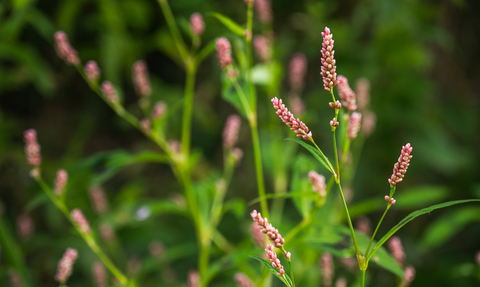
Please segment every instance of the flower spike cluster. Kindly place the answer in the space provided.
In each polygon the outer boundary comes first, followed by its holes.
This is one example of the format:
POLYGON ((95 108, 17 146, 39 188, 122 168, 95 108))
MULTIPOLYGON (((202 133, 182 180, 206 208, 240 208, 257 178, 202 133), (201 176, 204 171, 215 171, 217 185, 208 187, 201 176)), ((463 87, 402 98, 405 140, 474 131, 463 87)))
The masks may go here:
POLYGON ((72 272, 73 266, 78 256, 78 253, 76 249, 71 248, 67 248, 67 249, 64 254, 60 261, 58 263, 58 268, 57 273, 55 276, 55 280, 61 283, 65 283, 70 276, 72 272))
POLYGON ((233 64, 233 60, 231 54, 231 46, 229 41, 225 37, 221 37, 216 39, 216 46, 217 56, 219 63, 220 67, 224 70, 229 66, 233 64))
POLYGON ((276 113, 282 120, 285 123, 296 133, 298 137, 301 137, 306 140, 312 140, 312 134, 304 123, 297 118, 294 117, 292 113, 288 111, 288 110, 282 102, 282 100, 276 97, 271 100, 274 107, 277 111, 276 113))
POLYGON ((410 143, 407 143, 406 145, 402 147, 401 155, 398 159, 398 161, 394 166, 392 175, 390 179, 388 179, 390 185, 395 186, 398 182, 402 181, 405 174, 408 168, 410 160, 413 157, 409 154, 413 151, 413 147, 411 147, 410 143))
POLYGON ((357 108, 356 95, 354 91, 350 88, 347 78, 339 74, 338 79, 338 92, 340 97, 342 101, 342 105, 349 111, 355 111, 357 108))
POLYGON ((64 60, 67 64, 72 65, 78 65, 80 62, 77 52, 70 44, 67 36, 65 32, 61 31, 57 31, 54 35, 55 47, 57 53, 60 58, 64 60))
POLYGON ((279 276, 283 276, 285 273, 284 269, 280 261, 277 257, 277 255, 274 251, 274 246, 270 244, 268 244, 266 249, 264 250, 267 252, 267 256, 270 260, 272 264, 272 268, 273 267, 278 270, 277 275, 279 276))
POLYGON ((57 172, 54 184, 54 191, 57 196, 59 196, 63 193, 68 180, 68 173, 63 169, 59 169, 57 172))
POLYGON ((40 146, 37 141, 37 134, 35 129, 29 129, 24 132, 25 150, 26 157, 29 164, 34 166, 38 166, 42 163, 41 162, 40 146))
POLYGON ((272 224, 268 223, 268 219, 266 218, 262 218, 261 213, 259 213, 255 210, 250 213, 250 214, 253 220, 257 223, 260 228, 262 232, 266 234, 271 242, 273 243, 275 247, 279 248, 283 247, 283 246, 285 242, 284 238, 279 234, 278 230, 273 227, 272 224))
POLYGON ((356 138, 360 129, 362 114, 357 112, 353 112, 349 120, 347 128, 347 135, 349 139, 353 139, 356 138))
POLYGON ((190 23, 191 29, 193 33, 195 36, 199 36, 202 35, 205 29, 205 26, 203 18, 201 14, 199 13, 193 13, 190 18, 190 23))
POLYGON ((334 42, 332 38, 332 35, 329 28, 325 26, 325 32, 322 32, 323 41, 321 50, 322 56, 321 62, 322 64, 321 73, 323 80, 325 90, 330 91, 339 83, 336 78, 337 74, 336 73, 336 67, 335 63, 333 45, 334 47, 334 42))

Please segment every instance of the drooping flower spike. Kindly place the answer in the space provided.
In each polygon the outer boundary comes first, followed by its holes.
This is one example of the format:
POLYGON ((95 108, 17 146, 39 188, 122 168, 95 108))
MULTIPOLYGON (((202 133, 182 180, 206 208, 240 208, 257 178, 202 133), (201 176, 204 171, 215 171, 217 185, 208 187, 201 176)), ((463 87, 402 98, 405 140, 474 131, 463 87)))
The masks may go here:
POLYGON ((287 124, 288 127, 296 133, 298 137, 301 137, 306 140, 312 140, 312 134, 304 123, 297 118, 295 118, 291 112, 289 112, 285 105, 282 102, 282 100, 275 97, 270 101, 273 103, 273 107, 277 110, 276 114, 281 118, 283 122, 287 124))

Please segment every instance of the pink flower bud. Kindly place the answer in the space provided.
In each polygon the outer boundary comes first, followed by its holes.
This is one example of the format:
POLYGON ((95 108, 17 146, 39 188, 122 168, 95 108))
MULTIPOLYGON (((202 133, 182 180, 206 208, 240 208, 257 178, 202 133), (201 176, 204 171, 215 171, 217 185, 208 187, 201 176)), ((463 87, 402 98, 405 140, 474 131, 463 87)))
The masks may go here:
POLYGON ((305 82, 305 75, 307 70, 307 66, 308 64, 306 56, 302 53, 295 53, 292 57, 289 68, 289 80, 291 89, 296 90, 302 90, 304 86, 305 82))
POLYGON ((330 253, 326 252, 322 254, 320 262, 321 269, 321 273, 323 278, 323 285, 326 286, 331 286, 334 276, 334 268, 333 257, 330 253))
POLYGON ((265 236, 256 222, 253 222, 251 226, 250 231, 252 238, 253 239, 256 246, 259 247, 264 248, 266 244, 265 236))
POLYGON ((68 173, 63 169, 59 169, 57 172, 54 184, 54 191, 57 196, 59 196, 63 194, 64 190, 68 180, 68 173))
POLYGON ((319 174, 312 170, 308 173, 308 177, 311 184, 312 184, 312 188, 314 192, 318 193, 321 197, 325 197, 326 195, 326 189, 325 178, 324 176, 319 174))
POLYGON ((66 62, 67 64, 72 65, 78 65, 80 62, 79 57, 78 59, 77 51, 71 47, 70 43, 69 43, 67 35, 62 31, 57 31, 54 35, 55 44, 55 48, 58 56, 66 62))
POLYGON ((391 178, 387 181, 389 181, 390 185, 395 186, 398 182, 402 181, 405 174, 408 168, 410 160, 413 157, 409 154, 411 153, 413 149, 410 144, 411 143, 407 143, 406 145, 402 147, 401 154, 399 158, 398 157, 398 162, 394 164, 393 172, 391 178))
POLYGON ((190 19, 190 23, 191 29, 194 35, 199 36, 203 34, 205 27, 205 26, 202 15, 198 13, 195 13, 191 15, 190 19))
POLYGON ((334 40, 332 39, 333 35, 328 27, 325 27, 325 32, 322 32, 323 41, 321 50, 322 56, 321 62, 322 64, 321 70, 322 70, 320 74, 322 75, 325 90, 330 91, 339 83, 336 79, 337 74, 336 73, 336 62, 334 56, 335 51, 333 49, 334 44, 334 40))
POLYGON ((335 119, 335 117, 329 122, 331 123, 329 123, 332 128, 337 128, 339 126, 339 122, 335 119))
POLYGON ((160 101, 156 102, 152 110, 151 117, 154 120, 156 120, 165 116, 167 109, 167 104, 163 101, 160 101))
POLYGON ((339 76, 338 77, 338 92, 340 97, 342 101, 342 105, 349 111, 355 111, 357 108, 356 100, 356 96, 352 89, 349 86, 347 78, 341 75, 339 76))
POLYGON ((78 251, 72 248, 67 248, 67 249, 58 263, 57 273, 54 277, 56 281, 61 283, 61 285, 65 285, 64 284, 70 276, 72 272, 73 266, 78 256, 78 251))
POLYGON ((243 273, 239 273, 241 272, 237 273, 236 273, 234 277, 236 283, 238 287, 254 287, 254 285, 247 276, 243 273))
POLYGON ((92 267, 92 273, 96 286, 97 287, 107 287, 108 285, 108 280, 106 271, 105 267, 101 261, 95 261, 92 267))
POLYGON ((97 213, 97 214, 102 215, 106 214, 109 210, 109 206, 107 198, 105 192, 102 187, 98 185, 95 185, 90 188, 89 193, 92 204, 92 205, 97 213))
POLYGON ((39 166, 41 163, 41 157, 40 150, 41 150, 40 146, 37 141, 37 135, 35 130, 33 129, 29 129, 24 132, 25 150, 26 157, 29 164, 35 166, 39 166))
POLYGON ((149 79, 147 66, 144 60, 137 60, 133 65, 133 70, 132 75, 133 81, 137 95, 143 97, 147 97, 151 95, 151 88, 149 79))
POLYGON ((253 40, 253 45, 255 49, 256 54, 260 61, 265 62, 269 61, 272 55, 271 54, 271 45, 270 40, 266 37, 262 35, 256 35, 253 40))
POLYGON ((254 0, 254 2, 258 17, 260 21, 264 24, 269 24, 272 22, 273 18, 273 14, 271 9, 271 5, 269 0, 254 0))
POLYGON ((71 216, 80 230, 85 233, 90 233, 90 227, 88 222, 79 208, 78 208, 71 210, 71 216))
POLYGON ((201 279, 199 274, 198 272, 194 270, 190 270, 188 273, 188 278, 187 287, 196 287, 200 286, 201 279))
POLYGON ((89 83, 92 84, 96 83, 100 76, 100 69, 95 61, 89 61, 85 64, 84 71, 85 75, 89 83))
POLYGON ((227 119, 223 132, 223 144, 224 148, 229 149, 233 147, 236 144, 241 124, 241 119, 238 115, 234 114, 231 114, 227 119))
POLYGON ((233 64, 233 60, 231 54, 231 47, 230 43, 225 37, 221 37, 216 39, 216 45, 217 57, 219 62, 220 68, 225 69, 229 66, 233 64))
POLYGON ((396 236, 392 236, 388 241, 388 245, 393 257, 397 263, 398 265, 403 266, 406 256, 404 252, 402 244, 400 238, 396 236))
POLYGON ((103 96, 109 103, 114 105, 119 103, 119 100, 118 95, 112 83, 108 81, 104 81, 101 85, 101 89, 103 96))
POLYGON ((357 80, 356 85, 355 91, 356 91, 358 107, 361 111, 365 110, 369 105, 370 101, 370 82, 365 78, 361 78, 357 80))
POLYGON ((347 128, 347 135, 349 139, 353 139, 357 137, 359 130, 360 130, 361 120, 362 115, 361 114, 357 112, 353 112, 350 118, 347 128))

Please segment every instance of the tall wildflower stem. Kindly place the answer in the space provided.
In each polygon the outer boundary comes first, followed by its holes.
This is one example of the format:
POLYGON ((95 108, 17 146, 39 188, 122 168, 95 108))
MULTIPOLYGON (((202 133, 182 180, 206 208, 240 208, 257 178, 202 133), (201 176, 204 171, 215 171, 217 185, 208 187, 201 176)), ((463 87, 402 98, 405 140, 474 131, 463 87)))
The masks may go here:
POLYGON ((361 283, 361 287, 364 287, 365 285, 365 276, 366 270, 361 270, 362 274, 361 283))
POLYGON ((267 202, 265 196, 264 178, 263 173, 261 156, 260 145, 257 122, 256 112, 253 108, 252 104, 247 102, 245 94, 243 91, 236 78, 232 78, 232 83, 236 91, 239 96, 247 116, 248 120, 251 130, 252 141, 254 152, 254 159, 256 172, 258 193, 260 198, 261 213, 265 215, 263 216, 267 217, 269 216, 267 202))
POLYGON ((253 1, 249 1, 247 9, 247 24, 245 36, 246 42, 246 47, 247 69, 247 74, 248 84, 249 90, 250 102, 252 106, 252 111, 256 112, 256 95, 251 73, 253 63, 252 54, 252 43, 251 45, 252 38, 252 34, 253 12, 253 1))
POLYGON ((90 248, 98 257, 122 285, 127 285, 128 281, 127 277, 117 268, 98 245, 92 235, 84 232, 77 225, 73 220, 70 214, 70 212, 66 205, 57 198, 52 191, 40 176, 36 177, 36 181, 58 209, 64 214, 74 227, 90 248))
POLYGON ((360 252, 358 246, 354 230, 351 219, 345 199, 343 192, 341 188, 341 184, 339 180, 337 183, 337 184, 342 201, 347 217, 348 222, 351 233, 352 238, 354 245, 356 254, 359 261, 360 264, 360 258, 362 257, 360 252))
POLYGON ((337 175, 334 168, 333 168, 328 160, 322 151, 318 146, 313 139, 312 137, 311 141, 320 153, 323 158, 329 167, 330 170, 332 174, 336 179, 337 175))
POLYGON ((185 88, 184 95, 184 107, 182 123, 182 132, 181 145, 182 153, 187 160, 190 152, 191 136, 191 126, 193 106, 194 94, 195 85, 196 69, 196 64, 189 60, 191 62, 187 64, 187 71, 185 88))
POLYGON ((188 63, 186 61, 188 58, 188 52, 186 48, 186 45, 177 26, 175 22, 175 19, 173 15, 167 0, 157 0, 164 16, 173 38, 176 46, 179 52, 181 57, 187 67, 188 63))

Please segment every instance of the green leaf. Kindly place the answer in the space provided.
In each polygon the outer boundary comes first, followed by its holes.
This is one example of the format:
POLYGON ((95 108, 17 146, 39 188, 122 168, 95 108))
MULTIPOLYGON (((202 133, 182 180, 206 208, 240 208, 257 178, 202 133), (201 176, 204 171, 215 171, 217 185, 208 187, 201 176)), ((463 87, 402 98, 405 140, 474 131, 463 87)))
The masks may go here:
POLYGON ((434 205, 411 213, 396 225, 384 236, 379 240, 375 247, 372 251, 368 256, 367 260, 369 260, 376 251, 381 246, 402 227, 417 217, 431 212, 434 210, 458 204, 472 202, 480 202, 480 199, 472 199, 468 200, 462 200, 446 202, 441 204, 434 205))
POLYGON ((219 13, 213 12, 211 12, 207 14, 207 16, 211 16, 216 18, 226 27, 232 32, 240 36, 244 36, 244 28, 229 18, 219 13))
MULTIPOLYGON (((319 195, 312 191, 312 185, 308 179, 308 175, 309 171, 316 169, 317 165, 315 161, 306 155, 300 154, 296 159, 293 169, 293 174, 291 182, 291 190, 295 192, 296 191, 301 191, 310 190, 311 194, 315 195, 315 199, 319 199, 319 195)), ((300 214, 302 214, 303 218, 307 217, 311 210, 313 205, 313 200, 307 197, 293 197, 293 201, 300 214)))
MULTIPOLYGON (((297 138, 287 138, 284 140, 289 140, 294 141, 298 143, 310 152, 329 172, 331 172, 329 167, 318 150, 316 148, 297 138)), ((330 165, 331 167, 331 163, 328 160, 328 158, 326 158, 328 162, 330 165)))
POLYGON ((277 275, 278 270, 274 268, 270 262, 263 259, 257 256, 251 255, 249 256, 259 261, 266 266, 269 271, 282 281, 285 285, 289 286, 293 286, 294 285, 289 285, 288 281, 289 282, 291 282, 291 280, 287 274, 285 274, 286 279, 287 277, 288 283, 283 277, 277 275))
MULTIPOLYGON (((238 110, 240 114, 247 118, 247 111, 245 111, 237 91, 229 78, 225 74, 222 77, 223 84, 222 91, 222 96, 226 101, 230 103, 238 110)), ((240 78, 238 78, 239 83, 246 97, 247 101, 249 100, 248 91, 248 86, 247 82, 240 78)))

